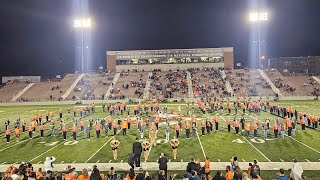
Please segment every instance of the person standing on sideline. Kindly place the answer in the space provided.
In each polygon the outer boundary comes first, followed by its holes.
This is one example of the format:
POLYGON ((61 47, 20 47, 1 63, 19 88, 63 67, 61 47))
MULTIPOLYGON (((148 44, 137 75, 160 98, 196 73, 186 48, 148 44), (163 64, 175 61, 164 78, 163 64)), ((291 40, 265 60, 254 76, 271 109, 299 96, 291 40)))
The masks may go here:
POLYGON ((163 154, 165 153, 161 153, 159 158, 157 162, 159 163, 159 170, 163 170, 165 173, 165 179, 167 179, 167 163, 168 161, 165 155, 163 154))
POLYGON ((142 150, 142 146, 140 142, 137 140, 139 140, 137 136, 136 140, 137 141, 133 143, 132 150, 134 154, 134 160, 136 167, 140 167, 140 161, 142 150))
POLYGON ((210 162, 208 157, 206 157, 205 164, 205 174, 207 179, 208 179, 208 175, 209 175, 211 170, 210 169, 210 162))
POLYGON ((294 178, 296 180, 300 180, 301 178, 301 176, 303 172, 303 170, 301 166, 297 161, 298 160, 294 160, 294 161, 293 165, 291 169, 290 178, 294 178))

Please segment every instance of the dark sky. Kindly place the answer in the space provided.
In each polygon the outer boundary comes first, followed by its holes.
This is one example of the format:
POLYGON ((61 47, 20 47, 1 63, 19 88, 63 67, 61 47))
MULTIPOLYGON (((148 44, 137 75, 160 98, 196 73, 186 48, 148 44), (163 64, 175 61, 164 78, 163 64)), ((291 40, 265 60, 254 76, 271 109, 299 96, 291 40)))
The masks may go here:
MULTIPOLYGON (((235 47, 235 61, 245 64, 248 57, 249 27, 246 21, 247 13, 250 9, 248 0, 143 0, 89 0, 90 12, 94 21, 95 27, 92 31, 93 37, 93 44, 92 48, 94 65, 96 68, 101 65, 105 66, 105 50, 152 49, 185 48, 224 47, 235 47)), ((48 75, 61 74, 67 72, 73 72, 75 61, 75 39, 72 27, 72 0, 24 0, 20 1, 2 0, 0 6, 0 75, 48 75)), ((267 26, 268 38, 266 39, 267 57, 320 55, 320 0, 268 0, 268 8, 270 15, 267 26)))

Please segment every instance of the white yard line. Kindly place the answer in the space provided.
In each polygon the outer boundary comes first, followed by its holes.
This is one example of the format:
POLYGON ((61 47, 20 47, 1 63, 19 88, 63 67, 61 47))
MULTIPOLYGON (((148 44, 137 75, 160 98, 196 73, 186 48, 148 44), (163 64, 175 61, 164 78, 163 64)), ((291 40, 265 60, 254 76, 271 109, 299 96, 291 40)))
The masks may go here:
MULTIPOLYGON (((86 163, 90 160, 104 147, 114 138, 112 136, 108 141, 101 146, 93 155, 89 157, 90 158, 86 160, 85 163, 86 163)), ((115 134, 117 134, 123 130, 121 129, 115 134)))
POLYGON ((196 130, 197 137, 200 144, 200 146, 202 150, 204 157, 205 159, 206 157, 206 155, 202 144, 197 131, 196 130))
MULTIPOLYGON (((305 146, 306 147, 318 153, 318 154, 320 154, 320 151, 317 150, 293 138, 291 136, 288 136, 290 138, 293 139, 295 141, 305 146)), ((287 136, 287 135, 286 135, 287 136)))
POLYGON ((63 164, 64 162, 65 161, 61 161, 60 164, 63 164))
MULTIPOLYGON (((309 146, 302 142, 297 140, 291 136, 288 136, 286 133, 285 136, 286 136, 297 142, 310 149, 318 153, 319 155, 320 153, 320 151, 317 150, 309 146)), ((254 116, 249 115, 252 117, 254 116)), ((258 120, 261 122, 263 121, 258 120)), ((265 117, 264 114, 263 116, 265 117)))
POLYGON ((20 144, 26 141, 31 140, 29 138, 22 141, 20 141, 17 143, 12 145, 0 150, 0 152, 4 151, 10 148, 20 144))
MULTIPOLYGON (((272 161, 258 149, 246 138, 240 134, 239 134, 242 138, 246 140, 254 149, 258 152, 269 162, 270 162, 272 161)), ((224 117, 219 115, 217 116, 221 117, 224 121, 226 121, 224 117)), ((232 128, 234 129, 233 126, 232 128)))
POLYGON ((307 159, 304 159, 308 162, 311 162, 307 159))

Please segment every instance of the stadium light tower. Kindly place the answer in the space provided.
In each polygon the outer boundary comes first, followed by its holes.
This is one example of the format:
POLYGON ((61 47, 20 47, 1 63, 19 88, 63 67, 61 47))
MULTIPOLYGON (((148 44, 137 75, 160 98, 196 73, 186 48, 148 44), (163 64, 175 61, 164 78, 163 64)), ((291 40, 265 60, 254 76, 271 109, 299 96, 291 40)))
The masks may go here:
POLYGON ((260 30, 261 26, 261 23, 268 21, 268 12, 264 11, 254 11, 249 13, 249 22, 256 25, 257 26, 258 46, 258 53, 259 67, 261 67, 261 62, 262 58, 261 51, 261 34, 260 30))
MULTIPOLYGON (((74 19, 73 26, 76 30, 77 29, 81 30, 81 71, 83 74, 85 70, 84 63, 85 65, 84 58, 84 51, 85 47, 84 42, 84 31, 88 29, 91 29, 92 25, 91 19, 89 18, 80 18, 78 19, 74 19)), ((88 49, 88 46, 87 47, 88 49)))

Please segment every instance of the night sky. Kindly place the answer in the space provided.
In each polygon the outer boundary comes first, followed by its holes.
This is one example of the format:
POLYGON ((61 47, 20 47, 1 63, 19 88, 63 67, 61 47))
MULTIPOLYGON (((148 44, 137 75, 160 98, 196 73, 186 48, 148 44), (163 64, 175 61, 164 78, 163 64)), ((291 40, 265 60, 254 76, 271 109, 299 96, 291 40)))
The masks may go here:
MULTIPOLYGON (((112 50, 190 48, 221 47, 235 47, 235 62, 246 64, 248 58, 249 28, 247 20, 247 15, 250 8, 248 0, 136 0, 89 0, 89 7, 91 16, 94 22, 94 27, 92 31, 93 43, 92 47, 94 66, 106 66, 105 51, 112 50)), ((74 71, 75 63, 75 41, 74 30, 72 26, 72 1, 64 0, 26 0, 22 1, 2 0, 0 4, 0 75, 50 75, 61 74, 74 71)), ((266 28, 268 35, 266 39, 267 57, 300 56, 313 56, 320 55, 320 0, 268 0, 267 5, 270 15, 266 28)))

